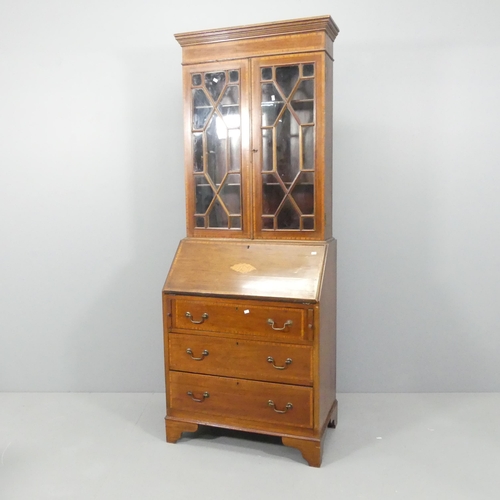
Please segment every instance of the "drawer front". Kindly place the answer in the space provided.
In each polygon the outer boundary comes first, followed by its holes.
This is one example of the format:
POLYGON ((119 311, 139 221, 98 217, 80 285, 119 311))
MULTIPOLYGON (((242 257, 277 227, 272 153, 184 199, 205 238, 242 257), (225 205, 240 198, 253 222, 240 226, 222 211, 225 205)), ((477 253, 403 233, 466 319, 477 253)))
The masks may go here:
POLYGON ((212 376, 170 371, 169 376, 168 393, 169 405, 171 409, 216 415, 231 419, 241 419, 308 428, 313 428, 313 388, 305 387, 212 376))
POLYGON ((173 370, 267 381, 288 383, 302 385, 312 385, 312 348, 308 346, 223 338, 217 338, 199 335, 171 334, 169 338, 169 368, 173 370))
POLYGON ((262 336, 268 338, 273 338, 285 341, 312 340, 312 320, 313 310, 306 307, 295 306, 286 304, 280 305, 270 305, 248 301, 225 299, 218 299, 199 297, 176 297, 171 300, 171 327, 173 331, 200 332, 217 332, 229 334, 262 336))

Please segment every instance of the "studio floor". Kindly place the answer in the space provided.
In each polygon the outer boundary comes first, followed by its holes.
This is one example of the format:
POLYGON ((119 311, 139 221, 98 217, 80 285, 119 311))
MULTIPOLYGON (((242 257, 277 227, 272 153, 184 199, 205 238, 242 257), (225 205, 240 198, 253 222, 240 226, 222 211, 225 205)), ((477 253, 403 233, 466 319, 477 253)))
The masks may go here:
POLYGON ((328 429, 324 445, 323 464, 320 470, 307 466, 299 451, 282 445, 279 439, 229 431, 202 429, 195 434, 187 434, 176 444, 166 444, 164 436, 164 393, 0 393, 0 500, 42 500, 46 499, 111 500, 201 499, 205 500, 244 499, 261 500, 332 499, 498 500, 500 496, 500 394, 339 394, 339 424, 337 429, 328 429))

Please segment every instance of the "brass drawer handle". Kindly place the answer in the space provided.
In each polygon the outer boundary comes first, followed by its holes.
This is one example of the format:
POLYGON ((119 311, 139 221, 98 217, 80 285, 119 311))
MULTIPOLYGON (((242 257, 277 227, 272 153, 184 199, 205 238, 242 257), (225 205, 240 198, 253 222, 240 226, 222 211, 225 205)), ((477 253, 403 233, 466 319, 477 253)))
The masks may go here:
POLYGON ((293 322, 292 320, 287 320, 282 328, 278 328, 273 325, 275 324, 274 322, 270 317, 267 321, 267 322, 272 328, 272 329, 277 331, 281 331, 285 330, 287 326, 292 326, 293 322))
POLYGON ((270 363, 272 363, 272 365, 275 369, 282 370, 286 369, 288 365, 289 365, 292 363, 292 359, 291 358, 287 358, 285 361, 285 365, 283 366, 276 366, 274 363, 274 358, 270 356, 266 360, 270 363))
POLYGON ((273 407, 273 410, 277 413, 283 414, 288 412, 287 411, 290 409, 293 409, 293 407, 292 403, 287 403, 284 410, 280 410, 276 409, 275 404, 272 400, 269 400, 268 403, 269 406, 273 407))
POLYGON ((192 400, 199 403, 204 402, 205 399, 209 397, 209 393, 205 391, 203 394, 203 398, 202 399, 198 399, 194 397, 192 391, 188 391, 187 394, 189 396, 193 399, 192 400))
POLYGON ((200 357, 197 358, 193 356, 193 352, 190 347, 189 349, 186 349, 186 353, 190 355, 193 360, 197 361, 201 361, 205 358, 204 357, 209 355, 209 353, 207 350, 203 350, 200 357))
POLYGON ((186 317, 190 319, 190 321, 194 324, 201 324, 207 319, 209 318, 208 313, 203 313, 201 317, 202 319, 199 321, 197 321, 193 320, 193 318, 190 312, 186 312, 185 315, 186 317))

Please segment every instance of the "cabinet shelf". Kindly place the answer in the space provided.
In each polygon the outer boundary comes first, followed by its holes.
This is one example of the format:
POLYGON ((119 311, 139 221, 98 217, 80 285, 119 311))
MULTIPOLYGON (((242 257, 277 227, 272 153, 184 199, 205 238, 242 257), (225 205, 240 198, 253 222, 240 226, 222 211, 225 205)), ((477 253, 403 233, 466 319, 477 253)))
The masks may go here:
MULTIPOLYGON (((304 182, 306 183, 297 183, 295 187, 302 186, 307 186, 314 187, 314 183, 308 182, 304 182)), ((281 184, 277 182, 269 183, 265 182, 267 183, 263 183, 263 185, 270 186, 281 186, 281 184)), ((292 182, 285 182, 283 183, 286 187, 290 187, 292 184, 292 182)))
MULTIPOLYGON (((238 107, 241 105, 239 104, 220 104, 216 107, 228 108, 233 107, 238 107)), ((206 105, 202 106, 194 106, 195 111, 196 110, 201 109, 213 109, 213 106, 209 105, 206 105)))
MULTIPOLYGON (((293 103, 314 103, 314 99, 310 98, 312 99, 293 99, 289 101, 293 106, 293 103)), ((277 100, 275 101, 267 101, 261 102, 262 107, 263 106, 271 106, 275 104, 283 104, 286 102, 281 100, 277 100)))
MULTIPOLYGON (((241 184, 237 183, 226 183, 222 186, 225 187, 241 187, 241 184)), ((206 183, 202 184, 197 184, 196 187, 208 187, 212 188, 212 186, 210 184, 206 183)), ((218 189, 220 186, 220 184, 215 184, 215 187, 218 189)))

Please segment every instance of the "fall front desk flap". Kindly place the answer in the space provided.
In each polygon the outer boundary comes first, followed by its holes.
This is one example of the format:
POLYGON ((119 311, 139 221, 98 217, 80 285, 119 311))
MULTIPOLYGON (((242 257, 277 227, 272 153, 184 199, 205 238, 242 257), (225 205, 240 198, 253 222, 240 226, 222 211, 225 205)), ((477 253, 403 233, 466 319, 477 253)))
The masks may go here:
POLYGON ((322 280, 329 244, 324 242, 293 243, 250 241, 207 240, 187 238, 181 241, 165 283, 164 292, 175 293, 248 297, 303 301, 319 301, 322 280))

